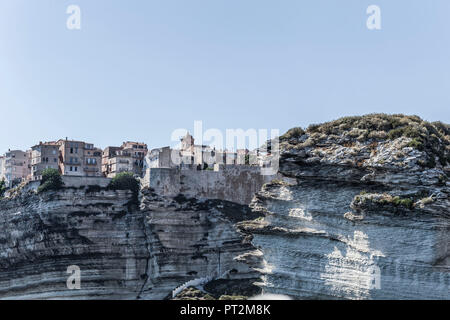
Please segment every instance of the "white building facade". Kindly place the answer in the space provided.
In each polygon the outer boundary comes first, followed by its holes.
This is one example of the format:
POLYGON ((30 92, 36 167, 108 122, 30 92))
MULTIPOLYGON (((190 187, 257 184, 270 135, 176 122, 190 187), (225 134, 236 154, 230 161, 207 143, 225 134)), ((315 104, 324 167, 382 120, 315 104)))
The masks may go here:
POLYGON ((31 152, 29 152, 18 150, 10 150, 5 154, 5 158, 4 173, 5 179, 9 187, 13 186, 13 184, 18 183, 26 179, 30 176, 30 160, 31 152))

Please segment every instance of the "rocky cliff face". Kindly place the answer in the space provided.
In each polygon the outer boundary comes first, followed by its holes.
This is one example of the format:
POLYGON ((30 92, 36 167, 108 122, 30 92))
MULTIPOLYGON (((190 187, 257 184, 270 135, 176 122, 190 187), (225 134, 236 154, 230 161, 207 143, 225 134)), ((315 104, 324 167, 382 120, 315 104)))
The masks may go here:
POLYGON ((249 285, 254 281, 267 293, 278 293, 301 299, 450 299, 450 183, 448 179, 450 168, 450 127, 441 123, 429 124, 416 117, 373 115, 347 118, 302 130, 297 127, 281 137, 280 175, 255 195, 250 207, 220 200, 188 199, 184 196, 164 196, 147 187, 141 190, 138 205, 133 203, 134 196, 128 191, 114 191, 103 188, 70 188, 39 194, 29 191, 15 193, 13 198, 0 200, 0 299, 38 298, 42 299, 65 298, 93 299, 104 298, 131 299, 156 299, 171 298, 174 289, 184 284, 194 285, 218 278, 204 286, 208 294, 189 287, 181 296, 186 298, 231 295, 247 296, 259 292, 249 285), (73 264, 81 268, 81 290, 67 289, 67 268, 73 264))
POLYGON ((128 204, 132 197, 129 191, 97 191, 91 192, 79 189, 67 189, 57 192, 49 192, 42 195, 28 193, 9 200, 0 201, 0 223, 1 227, 0 240, 0 297, 20 299, 47 298, 135 298, 144 282, 145 268, 149 254, 146 245, 146 236, 144 232, 142 215, 131 211, 128 204), (68 290, 66 283, 68 278, 67 267, 77 265, 81 270, 81 290, 68 290))
POLYGON ((142 193, 141 210, 145 217, 145 228, 148 240, 148 247, 151 254, 146 273, 148 278, 141 294, 143 298, 163 298, 174 289, 189 280, 210 278, 214 279, 219 278, 233 280, 255 279, 260 275, 253 269, 261 264, 261 259, 256 259, 250 264, 242 262, 242 257, 253 253, 256 249, 251 245, 249 237, 237 231, 235 224, 241 221, 258 218, 260 214, 253 212, 248 207, 230 202, 218 200, 204 200, 188 199, 183 196, 172 198, 163 197, 155 193, 150 189, 144 189, 142 193))
POLYGON ((171 296, 172 290, 190 280, 201 278, 250 279, 257 276, 249 266, 234 259, 254 249, 248 240, 234 228, 234 223, 245 218, 253 219, 257 216, 246 207, 222 201, 199 201, 182 198, 166 198, 158 196, 147 189, 143 190, 140 209, 131 204, 133 197, 130 191, 114 191, 96 188, 92 190, 67 188, 57 192, 49 192, 39 195, 32 192, 18 195, 12 199, 0 201, 0 299, 57 299, 61 298, 80 299, 162 299, 171 296), (66 284, 68 278, 67 267, 77 265, 81 271, 81 290, 69 290, 66 284))
POLYGON ((280 164, 281 180, 265 185, 252 204, 254 210, 265 213, 265 219, 239 224, 243 231, 254 235, 253 244, 258 247, 264 259, 260 286, 268 293, 283 293, 297 298, 358 299, 450 299, 450 292, 450 184, 448 180, 448 126, 429 125, 415 118, 374 116, 350 118, 309 128, 306 132, 300 129, 292 130, 281 139, 282 153, 280 164), (406 134, 391 134, 392 129, 411 127, 419 131, 420 139, 415 140, 406 134), (440 141, 431 148, 427 139, 433 134, 440 141), (416 145, 417 140, 423 143, 422 148, 416 145), (384 125, 386 130, 376 130, 384 125))

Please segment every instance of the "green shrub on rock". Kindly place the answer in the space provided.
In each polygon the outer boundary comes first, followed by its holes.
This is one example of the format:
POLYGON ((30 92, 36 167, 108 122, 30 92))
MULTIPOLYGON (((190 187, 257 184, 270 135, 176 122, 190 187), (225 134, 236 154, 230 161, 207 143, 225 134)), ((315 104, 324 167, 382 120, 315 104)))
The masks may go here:
POLYGON ((280 140, 288 140, 294 138, 300 138, 303 134, 304 136, 305 132, 302 128, 298 127, 296 127, 291 129, 282 136, 281 135, 280 140))
POLYGON ((404 208, 412 209, 414 205, 414 201, 412 199, 408 198, 400 198, 399 196, 395 196, 392 201, 394 205, 399 206, 406 207, 404 208))
POLYGON ((4 195, 7 189, 5 180, 3 178, 0 182, 0 197, 1 199, 4 195))
POLYGON ((411 147, 421 151, 425 150, 424 149, 423 141, 422 140, 417 138, 413 138, 413 140, 412 140, 408 143, 408 147, 411 147))
POLYGON ((42 177, 41 184, 38 188, 38 193, 40 193, 51 190, 60 190, 63 186, 63 182, 60 174, 58 170, 56 169, 48 168, 50 169, 45 169, 42 174, 42 177))
POLYGON ((131 190, 133 193, 134 201, 137 201, 140 185, 139 181, 135 178, 133 174, 129 172, 123 172, 118 174, 113 178, 109 184, 108 188, 112 190, 131 190))
POLYGON ((423 120, 417 116, 411 116, 400 114, 368 114, 368 115, 348 117, 341 118, 333 121, 317 124, 310 125, 304 132, 307 136, 305 141, 297 141, 294 139, 303 134, 303 129, 299 128, 293 128, 280 138, 283 147, 287 149, 312 147, 322 144, 329 144, 331 140, 338 144, 354 142, 356 141, 373 143, 402 138, 410 139, 407 145, 426 154, 430 160, 424 166, 434 168, 438 163, 435 159, 443 166, 450 164, 450 125, 440 122, 435 122, 431 123, 423 120))

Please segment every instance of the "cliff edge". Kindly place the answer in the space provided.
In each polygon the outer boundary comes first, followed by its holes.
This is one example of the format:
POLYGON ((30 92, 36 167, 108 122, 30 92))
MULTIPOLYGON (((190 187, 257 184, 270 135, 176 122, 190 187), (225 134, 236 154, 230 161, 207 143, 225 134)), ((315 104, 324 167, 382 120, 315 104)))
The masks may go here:
POLYGON ((449 166, 450 160, 449 125, 441 123, 428 123, 415 116, 374 114, 365 116, 344 118, 319 125, 312 125, 308 129, 294 128, 281 137, 280 179, 265 185, 251 204, 253 210, 264 213, 265 218, 239 224, 242 230, 254 236, 253 242, 264 258, 260 285, 265 292, 285 294, 302 299, 450 299, 450 197, 449 166))
POLYGON ((98 186, 66 187, 60 190, 37 193, 25 187, 0 202, 0 299, 158 299, 171 298, 179 293, 181 298, 210 297, 197 290, 199 286, 215 297, 235 296, 241 298, 260 292, 284 294, 297 299, 450 299, 450 180, 450 126, 442 123, 428 123, 415 116, 373 114, 359 117, 349 117, 303 129, 293 128, 280 138, 279 175, 255 194, 250 206, 217 199, 198 199, 179 194, 165 195, 150 187, 140 189, 138 202, 131 191, 110 189, 98 186), (81 272, 81 287, 74 290, 67 286, 69 266, 78 266, 81 272))

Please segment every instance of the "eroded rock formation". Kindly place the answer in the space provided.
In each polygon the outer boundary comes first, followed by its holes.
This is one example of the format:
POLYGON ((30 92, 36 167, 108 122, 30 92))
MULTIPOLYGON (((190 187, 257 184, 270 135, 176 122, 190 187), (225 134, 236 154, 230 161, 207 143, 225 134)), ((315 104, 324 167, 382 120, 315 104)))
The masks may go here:
POLYGON ((0 299, 36 298, 41 299, 69 298, 90 299, 116 298, 121 299, 156 299, 171 298, 174 288, 181 288, 181 298, 237 296, 247 296, 257 292, 251 284, 255 281, 265 293, 277 293, 300 299, 450 299, 450 197, 449 167, 450 159, 450 126, 440 123, 429 124, 416 117, 372 115, 363 117, 353 117, 310 127, 305 131, 297 127, 281 137, 280 175, 256 194, 250 206, 215 199, 187 199, 186 195, 168 196, 149 188, 141 189, 138 204, 130 191, 114 191, 98 187, 70 188, 38 194, 31 190, 14 193, 13 198, 0 200, 0 299), (81 290, 67 289, 67 269, 71 264, 81 268, 81 290), (202 287, 208 292, 198 292, 188 286, 217 278, 202 287))
POLYGON ((261 259, 257 259, 250 264, 245 263, 240 260, 241 256, 252 253, 255 249, 250 242, 250 237, 237 231, 235 224, 241 221, 258 218, 260 214, 253 212, 249 207, 230 202, 218 200, 206 200, 188 199, 183 196, 172 198, 163 197, 155 193, 150 189, 143 189, 142 194, 141 209, 146 218, 146 232, 148 236, 148 246, 151 253, 147 271, 148 279, 141 294, 143 298, 163 298, 175 288, 191 279, 207 278, 244 279, 255 279, 260 275, 253 269, 261 263, 261 259))
POLYGON ((13 199, 0 201, 1 210, 0 219, 1 230, 0 237, 0 297, 17 299, 100 298, 106 297, 115 298, 135 298, 143 284, 143 278, 148 257, 142 215, 131 211, 130 201, 132 196, 130 191, 93 191, 69 188, 56 192, 48 192, 41 195, 27 193, 13 199), (81 270, 81 290, 68 290, 66 283, 68 278, 67 267, 77 265, 81 270))
POLYGON ((266 185, 251 204, 256 211, 264 212, 266 218, 239 224, 243 230, 254 235, 253 244, 259 248, 264 259, 263 276, 260 285, 267 293, 286 294, 296 298, 325 299, 450 299, 450 184, 448 180, 448 127, 442 124, 430 125, 414 117, 374 116, 341 119, 335 122, 313 127, 306 131, 295 129, 283 136, 280 169, 283 178, 266 185), (416 142, 424 143, 422 147, 417 148, 416 142), (407 132, 420 137, 415 140, 407 132), (401 131, 393 135, 392 130, 401 131), (435 144, 430 146, 432 138, 435 144))
POLYGON ((62 190, 36 194, 32 192, 20 194, 14 198, 0 201, 0 298, 9 299, 162 299, 171 297, 172 290, 190 280, 206 277, 232 279, 254 279, 258 275, 246 264, 234 259, 254 249, 247 238, 233 227, 236 222, 257 217, 248 207, 222 201, 187 199, 183 197, 169 198, 158 196, 148 189, 142 190, 140 209, 132 203, 133 197, 130 191, 113 191, 101 188, 85 189, 66 188, 62 190), (69 290, 66 284, 69 276, 66 269, 73 264, 81 269, 81 290, 69 290))

